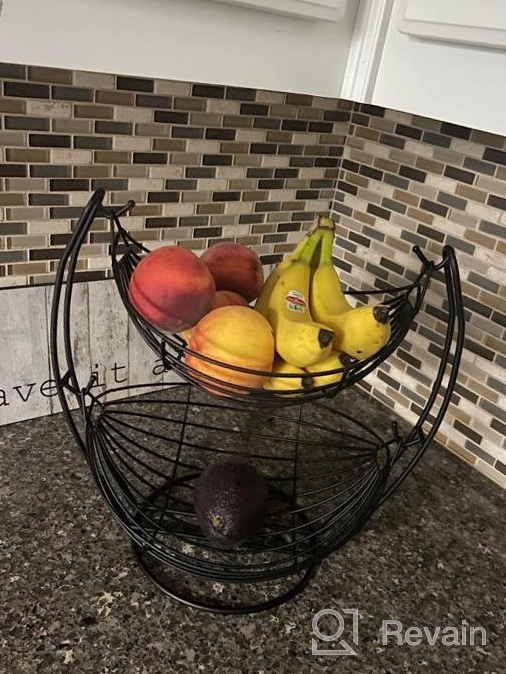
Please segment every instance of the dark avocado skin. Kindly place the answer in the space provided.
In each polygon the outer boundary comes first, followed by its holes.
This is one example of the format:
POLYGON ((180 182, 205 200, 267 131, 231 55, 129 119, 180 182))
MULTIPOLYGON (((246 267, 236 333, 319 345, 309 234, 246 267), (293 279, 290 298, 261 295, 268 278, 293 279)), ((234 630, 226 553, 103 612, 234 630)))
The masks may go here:
POLYGON ((268 489, 264 479, 254 467, 239 459, 228 459, 214 462, 205 468, 196 483, 194 493, 194 506, 198 521, 203 532, 213 545, 223 548, 234 548, 252 538, 258 531, 262 524, 266 509, 268 489))

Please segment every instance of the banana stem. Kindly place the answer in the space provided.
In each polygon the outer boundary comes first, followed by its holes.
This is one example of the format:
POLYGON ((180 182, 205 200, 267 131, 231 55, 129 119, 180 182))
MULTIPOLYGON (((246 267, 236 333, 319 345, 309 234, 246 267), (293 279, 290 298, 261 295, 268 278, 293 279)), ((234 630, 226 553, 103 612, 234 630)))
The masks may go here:
POLYGON ((334 238, 333 232, 329 229, 325 229, 322 233, 321 246, 319 264, 320 265, 326 264, 331 265, 332 263, 332 249, 334 238))
POLYGON ((299 259, 310 263, 322 237, 322 230, 318 228, 313 231, 308 240, 299 258, 299 259))

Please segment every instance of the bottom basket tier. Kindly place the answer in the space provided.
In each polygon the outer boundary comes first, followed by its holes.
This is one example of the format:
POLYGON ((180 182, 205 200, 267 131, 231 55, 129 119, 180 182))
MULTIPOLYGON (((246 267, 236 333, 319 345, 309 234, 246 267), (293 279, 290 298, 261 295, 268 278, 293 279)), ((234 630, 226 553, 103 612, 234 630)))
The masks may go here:
MULTIPOLYGON (((154 561, 205 580, 227 583, 255 583, 280 579, 309 570, 361 528, 377 505, 385 491, 391 466, 390 450, 393 440, 383 439, 373 429, 321 402, 290 409, 282 414, 217 402, 186 384, 175 384, 145 395, 107 402, 105 394, 95 398, 88 412, 87 437, 88 458, 100 491, 137 548, 154 561), (207 464, 224 457, 240 457, 256 467, 268 484, 268 507, 263 527, 255 537, 239 547, 229 550, 218 549, 202 533, 194 513, 193 494, 195 481, 207 464)), ((142 387, 133 387, 132 393, 142 393, 142 387)))

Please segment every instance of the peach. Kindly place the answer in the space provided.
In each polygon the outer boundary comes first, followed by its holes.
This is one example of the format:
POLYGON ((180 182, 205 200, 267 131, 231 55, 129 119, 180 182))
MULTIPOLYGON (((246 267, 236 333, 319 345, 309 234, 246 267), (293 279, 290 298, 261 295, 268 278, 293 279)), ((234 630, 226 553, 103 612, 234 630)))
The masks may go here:
MULTIPOLYGON (((197 354, 186 354, 185 361, 187 365, 203 375, 201 381, 210 392, 224 395, 242 392, 226 386, 227 383, 245 387, 260 388, 267 379, 265 376, 237 371, 205 361, 198 354, 211 358, 226 364, 256 370, 271 372, 274 355, 274 338, 271 326, 262 315, 245 306, 226 306, 214 310, 202 318, 192 331, 188 347, 197 354), (223 387, 213 388, 207 377, 211 377, 225 383, 223 387)), ((193 373, 196 379, 201 379, 197 374, 193 373)))
POLYGON ((221 242, 213 245, 204 252, 200 259, 206 264, 214 278, 217 290, 229 290, 239 293, 249 302, 258 297, 263 285, 263 270, 259 257, 253 250, 239 243, 227 242, 221 242))
POLYGON ((139 314, 154 326, 164 331, 179 332, 195 325, 213 306, 215 291, 214 281, 208 269, 195 254, 185 248, 173 246, 165 246, 148 254, 139 262, 132 275, 129 287, 129 300, 139 314))
POLYGON ((220 290, 216 292, 213 306, 213 310, 224 306, 237 305, 245 306, 249 306, 247 300, 239 294, 233 291, 225 290, 220 290))

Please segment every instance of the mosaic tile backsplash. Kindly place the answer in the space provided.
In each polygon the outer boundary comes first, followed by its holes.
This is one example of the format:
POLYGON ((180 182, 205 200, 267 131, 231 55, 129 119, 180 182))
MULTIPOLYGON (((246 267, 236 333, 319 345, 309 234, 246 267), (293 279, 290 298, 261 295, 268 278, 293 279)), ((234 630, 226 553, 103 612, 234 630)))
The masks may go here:
MULTIPOLYGON (((446 241, 457 249, 466 303, 467 340, 457 389, 438 440, 505 488, 506 479, 506 138, 448 123, 366 105, 304 95, 7 64, 0 64, 2 95, 0 99, 0 288, 50 283, 74 221, 93 189, 104 186, 110 203, 138 202, 135 211, 123 224, 151 248, 173 242, 200 251, 216 240, 231 239, 256 247, 265 264, 274 263, 298 240, 316 212, 331 210, 337 221, 336 258, 345 284, 355 288, 402 284, 419 266, 410 249, 417 243, 431 257, 439 257, 446 241)), ((428 393, 444 331, 444 287, 433 283, 426 304, 406 342, 365 384, 370 393, 404 417, 414 418, 428 393)), ((106 278, 109 266, 106 223, 97 219, 79 261, 79 278, 84 281, 106 278)))
MULTIPOLYGON (((1 63, 0 74, 2 81, 0 150, 2 154, 0 207, 3 224, 0 229, 0 286, 51 283, 59 257, 69 237, 72 220, 78 216, 92 189, 102 186, 108 191, 109 203, 120 204, 132 198, 138 203, 132 217, 125 218, 125 225, 150 247, 176 242, 192 249, 203 249, 217 239, 230 238, 255 247, 267 264, 290 248, 299 230, 318 212, 329 208, 347 128, 349 103, 303 95, 53 69, 1 63)), ((98 221, 86 244, 80 270, 81 281, 103 278, 108 267, 106 223, 98 221)))
MULTIPOLYGON (((339 219, 336 253, 344 282, 353 287, 381 287, 385 284, 401 286, 410 272, 419 271, 419 263, 411 251, 416 243, 433 259, 440 258, 446 242, 456 248, 461 273, 467 323, 465 347, 455 394, 438 436, 439 441, 503 487, 506 481, 506 138, 402 112, 354 103, 333 208, 334 216, 339 219)), ((365 383, 374 396, 403 416, 415 419, 428 395, 438 363, 445 330, 445 290, 442 282, 432 282, 426 303, 406 341, 365 383)))

